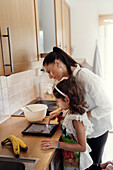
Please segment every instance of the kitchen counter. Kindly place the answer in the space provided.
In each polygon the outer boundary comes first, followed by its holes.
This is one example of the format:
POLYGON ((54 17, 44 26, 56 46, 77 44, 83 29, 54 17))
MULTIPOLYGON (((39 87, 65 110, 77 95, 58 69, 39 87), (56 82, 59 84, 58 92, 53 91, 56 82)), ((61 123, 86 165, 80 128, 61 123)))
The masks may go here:
MULTIPOLYGON (((28 147, 28 151, 26 152, 22 152, 20 153, 20 157, 33 158, 38 158, 40 159, 35 169, 36 170, 47 170, 51 161, 52 158, 55 152, 55 149, 48 150, 46 151, 42 150, 40 146, 41 142, 41 140, 46 139, 54 139, 58 141, 61 135, 60 127, 59 126, 57 130, 52 137, 33 136, 25 136, 20 133, 30 124, 26 119, 25 117, 10 117, 10 118, 1 124, 0 125, 0 142, 6 138, 10 135, 14 135, 20 138, 26 143, 28 147)), ((0 146, 0 155, 3 155, 14 156, 11 146, 3 146, 5 147, 0 146)), ((57 124, 57 120, 53 120, 55 121, 51 121, 51 124, 57 124)), ((46 123, 48 121, 48 117, 47 119, 46 117, 42 123, 46 123)))
POLYGON ((7 120, 8 119, 10 119, 8 118, 12 115, 0 115, 0 124, 7 120))

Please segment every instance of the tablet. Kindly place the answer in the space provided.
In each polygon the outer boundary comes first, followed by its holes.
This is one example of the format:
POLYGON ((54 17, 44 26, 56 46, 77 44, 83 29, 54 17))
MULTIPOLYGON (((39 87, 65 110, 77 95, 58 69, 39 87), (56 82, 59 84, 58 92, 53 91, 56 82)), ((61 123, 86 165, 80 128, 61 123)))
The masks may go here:
POLYGON ((50 125, 45 124, 35 123, 31 123, 26 129, 21 132, 23 135, 28 135, 43 136, 52 136, 54 134, 58 127, 58 124, 48 124, 50 125))

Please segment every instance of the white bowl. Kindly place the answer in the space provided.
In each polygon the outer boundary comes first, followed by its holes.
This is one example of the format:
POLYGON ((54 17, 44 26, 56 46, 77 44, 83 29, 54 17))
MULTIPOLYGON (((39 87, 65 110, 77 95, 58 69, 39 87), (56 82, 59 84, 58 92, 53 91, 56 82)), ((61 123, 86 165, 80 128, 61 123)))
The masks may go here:
POLYGON ((32 105, 27 105, 28 108, 25 107, 24 110, 24 114, 27 120, 31 122, 34 122, 41 121, 45 118, 48 106, 47 108, 47 105, 43 104, 30 104, 32 105), (30 110, 28 110, 29 107, 30 110))

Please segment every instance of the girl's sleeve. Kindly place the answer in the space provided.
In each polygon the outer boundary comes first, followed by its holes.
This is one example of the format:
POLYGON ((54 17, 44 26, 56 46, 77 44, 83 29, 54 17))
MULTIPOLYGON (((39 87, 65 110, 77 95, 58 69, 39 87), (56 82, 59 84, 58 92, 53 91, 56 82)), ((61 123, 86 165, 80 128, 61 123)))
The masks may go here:
POLYGON ((65 118, 63 124, 68 130, 67 129, 68 132, 73 134, 76 135, 75 130, 72 123, 74 119, 75 120, 82 122, 80 121, 82 121, 85 127, 86 135, 87 136, 91 134, 94 130, 93 131, 93 126, 94 126, 88 118, 86 113, 82 114, 84 115, 75 114, 71 114, 65 118))

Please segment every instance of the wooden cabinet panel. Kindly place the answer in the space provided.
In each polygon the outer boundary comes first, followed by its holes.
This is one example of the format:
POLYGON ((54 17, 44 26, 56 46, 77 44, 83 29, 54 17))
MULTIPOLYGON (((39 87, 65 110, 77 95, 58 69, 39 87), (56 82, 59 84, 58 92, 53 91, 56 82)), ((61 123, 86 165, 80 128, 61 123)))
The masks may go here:
POLYGON ((55 15, 56 31, 56 42, 57 46, 61 48, 70 55, 71 55, 71 35, 70 31, 71 33, 70 26, 70 8, 68 4, 67 4, 65 0, 55 0, 55 15))
POLYGON ((63 2, 62 7, 63 22, 63 47, 64 51, 68 53, 70 56, 71 54, 71 36, 70 31, 71 33, 70 28, 70 8, 68 4, 67 4, 65 0, 62 0, 62 4, 63 2))
MULTIPOLYGON (((6 35, 7 33, 7 27, 11 28, 10 29, 11 44, 13 61, 14 67, 14 72, 17 72, 25 70, 30 69, 31 63, 35 61, 37 61, 38 51, 38 46, 37 41, 38 37, 37 32, 38 29, 36 24, 36 13, 35 0, 0 0, 0 21, 1 33, 2 35, 6 35)), ((9 64, 9 57, 7 41, 8 41, 6 37, 3 37, 2 40, 3 48, 4 64, 9 64)), ((6 70, 8 66, 5 67, 6 74, 10 74, 10 68, 8 71, 6 70)))
POLYGON ((63 28, 62 23, 63 25, 62 20, 62 0, 57 0, 53 1, 55 2, 55 18, 56 32, 56 45, 61 48, 63 48, 63 34, 62 30, 63 28))
MULTIPOLYGON (((0 47, 0 76, 4 75, 3 65, 2 54, 1 45, 0 47)), ((0 40, 0 42, 1 42, 1 41, 0 40)))

